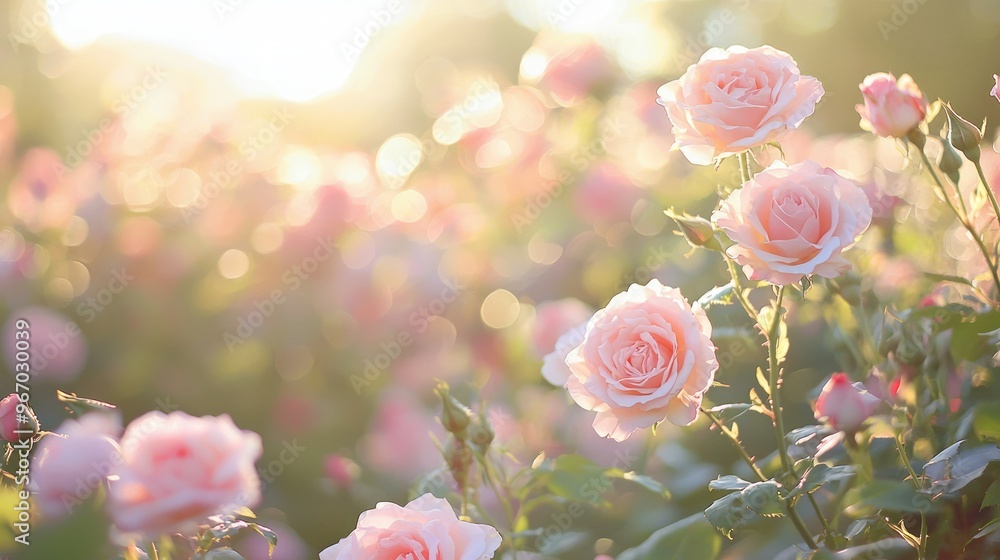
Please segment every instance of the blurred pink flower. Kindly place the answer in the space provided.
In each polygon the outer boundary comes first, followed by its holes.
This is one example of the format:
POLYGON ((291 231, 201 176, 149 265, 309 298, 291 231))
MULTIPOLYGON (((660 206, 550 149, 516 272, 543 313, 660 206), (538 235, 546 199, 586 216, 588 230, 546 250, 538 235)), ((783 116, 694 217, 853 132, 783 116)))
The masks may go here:
POLYGON ((864 385, 860 381, 852 384, 845 373, 835 373, 824 387, 815 405, 815 415, 816 419, 827 423, 836 430, 851 432, 857 431, 865 420, 873 414, 881 402, 878 397, 868 392, 864 385))
POLYGON ((378 405, 371 426, 358 445, 363 462, 378 472, 409 481, 442 465, 443 460, 429 436, 433 433, 443 442, 445 433, 431 414, 406 393, 392 392, 384 396, 378 405))
POLYGON ((824 93, 822 85, 813 77, 801 75, 795 61, 785 52, 766 46, 750 49, 740 46, 732 46, 727 49, 711 48, 678 79, 661 86, 658 91, 659 103, 663 105, 672 124, 675 138, 674 148, 680 150, 692 164, 707 165, 719 159, 772 142, 784 131, 796 128, 811 114, 824 93))
POLYGON ((31 485, 36 504, 44 517, 54 519, 70 514, 75 507, 81 504, 100 490, 107 487, 107 477, 121 460, 120 450, 115 439, 121 432, 120 421, 116 415, 92 412, 75 419, 66 421, 52 433, 42 437, 34 453, 31 468, 31 485))
POLYGON ((557 103, 564 106, 570 106, 580 104, 595 87, 610 76, 612 67, 603 49, 597 41, 592 38, 583 36, 542 35, 523 57, 521 65, 521 74, 540 89, 550 94, 557 103))
POLYGON ((320 553, 320 560, 365 560, 387 558, 434 558, 438 560, 483 560, 492 558, 502 542, 497 530, 490 526, 460 521, 448 501, 429 494, 424 494, 402 507, 392 503, 379 502, 374 509, 361 513, 356 529, 348 536, 320 553))
POLYGON ((862 118, 861 127, 880 136, 900 138, 905 136, 923 121, 928 109, 927 101, 917 85, 908 74, 903 74, 898 80, 890 73, 877 73, 867 76, 859 87, 864 98, 864 104, 857 105, 856 109, 862 118))
POLYGON ((593 309, 581 301, 575 298, 564 298, 564 299, 548 301, 541 303, 537 306, 535 318, 531 328, 531 338, 532 348, 536 356, 541 357, 555 350, 557 340, 563 335, 574 328, 586 322, 593 315, 593 309))
POLYGON ((718 364, 711 338, 712 328, 704 311, 690 306, 678 289, 665 286, 655 279, 644 286, 632 284, 627 291, 615 296, 604 309, 598 310, 587 325, 584 341, 567 356, 566 361, 572 372, 567 385, 570 394, 581 407, 598 413, 593 425, 597 434, 623 442, 637 429, 649 427, 665 419, 677 425, 689 425, 696 419, 703 394, 711 387, 718 364))
POLYGON ((327 478, 331 480, 339 489, 349 489, 358 477, 360 473, 360 468, 355 462, 339 454, 330 454, 324 460, 324 472, 327 478))
POLYGON ((227 513, 244 506, 254 507, 260 499, 261 484, 254 464, 262 452, 260 436, 252 432, 239 430, 228 415, 216 417, 194 417, 178 411, 168 414, 153 410, 129 424, 122 438, 122 462, 112 471, 120 478, 111 485, 109 508, 116 527, 127 533, 138 532, 150 534, 188 529, 212 515, 227 513))
POLYGON ((30 366, 33 380, 51 382, 66 382, 75 379, 85 365, 88 352, 86 342, 77 324, 63 315, 44 307, 29 307, 14 310, 9 317, 2 331, 4 352, 9 371, 15 371, 16 356, 15 339, 16 324, 18 319, 23 319, 28 322, 32 344, 30 366))
POLYGON ((17 410, 21 402, 17 394, 12 393, 0 401, 0 440, 13 443, 23 439, 30 439, 38 430, 38 422, 32 409, 26 403, 22 408, 21 413, 17 410))
POLYGON ((573 189, 573 203, 577 215, 587 223, 605 225, 617 222, 626 222, 630 220, 632 211, 635 205, 643 196, 643 192, 630 177, 616 165, 609 162, 602 162, 588 172, 582 181, 573 189))
POLYGON ((851 247, 870 224, 872 211, 864 192, 855 184, 829 169, 808 160, 790 167, 776 163, 761 172, 729 196, 712 216, 713 221, 735 242, 726 252, 743 267, 744 273, 752 280, 765 280, 774 284, 791 284, 806 276, 815 274, 830 278, 838 276, 851 267, 841 253, 851 247))
POLYGON ((995 84, 991 90, 990 95, 994 97, 1000 102, 1000 75, 995 74, 993 75, 995 82, 995 84))

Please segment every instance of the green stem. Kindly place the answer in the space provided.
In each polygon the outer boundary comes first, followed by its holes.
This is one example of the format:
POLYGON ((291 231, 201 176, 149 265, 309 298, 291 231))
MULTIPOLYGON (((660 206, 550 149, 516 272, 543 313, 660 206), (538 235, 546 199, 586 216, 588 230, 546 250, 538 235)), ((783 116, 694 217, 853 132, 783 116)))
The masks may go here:
MULTIPOLYGON (((959 212, 948 196, 943 183, 933 168, 931 163, 925 152, 921 149, 920 153, 925 166, 932 177, 940 194, 961 223, 973 238, 982 253, 990 271, 998 294, 1000 294, 1000 275, 998 275, 997 267, 991 259, 989 252, 982 239, 969 222, 967 216, 959 212)), ((959 191, 958 196, 961 202, 962 197, 959 191)))
MULTIPOLYGON (((980 162, 977 158, 974 162, 977 172, 986 192, 998 221, 998 227, 1000 227, 1000 204, 987 180, 980 162)), ((1000 252, 998 252, 997 258, 1000 259, 1000 252)), ((1000 235, 998 235, 998 243, 1000 243, 1000 235)))
POLYGON ((501 484, 498 481, 492 465, 483 454, 478 451, 473 450, 475 456, 482 467, 488 484, 501 503, 507 520, 510 532, 510 536, 509 540, 512 556, 512 560, 518 560, 518 551, 515 539, 513 535, 515 530, 516 518, 507 492, 500 489, 501 484))
POLYGON ((735 434, 727 427, 715 416, 709 411, 703 407, 700 407, 701 412, 707 416, 723 435, 727 436, 736 448, 744 461, 750 468, 760 481, 767 481, 768 479, 755 463, 752 458, 747 452, 735 434))
POLYGON ((723 257, 727 264, 733 283, 733 291, 737 299, 750 317, 756 322, 758 321, 758 312, 749 301, 746 297, 742 283, 739 278, 739 272, 736 267, 735 262, 726 254, 722 253, 723 257))
MULTIPOLYGON (((894 439, 899 454, 903 464, 910 475, 914 485, 918 491, 922 489, 922 478, 918 477, 906 452, 901 439, 901 434, 897 434, 894 439)), ((926 560, 927 536, 927 522, 925 513, 921 512, 921 523, 920 538, 918 550, 918 556, 919 560, 926 560)))
POLYGON ((156 547, 154 542, 150 541, 150 546, 151 556, 152 560, 159 560, 159 558, 156 547))
POLYGON ((737 155, 742 180, 741 185, 749 181, 752 177, 751 169, 750 169, 748 152, 743 152, 737 155))

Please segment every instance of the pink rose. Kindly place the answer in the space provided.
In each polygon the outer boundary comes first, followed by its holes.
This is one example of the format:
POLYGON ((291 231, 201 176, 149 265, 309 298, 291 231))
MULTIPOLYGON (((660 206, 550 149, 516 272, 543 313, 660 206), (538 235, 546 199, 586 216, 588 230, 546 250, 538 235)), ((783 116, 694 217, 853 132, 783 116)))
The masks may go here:
POLYGON ((88 413, 75 420, 67 420, 52 434, 42 437, 32 459, 31 476, 32 489, 36 504, 44 517, 58 518, 68 514, 103 487, 107 487, 106 477, 121 460, 120 451, 115 439, 122 430, 117 416, 103 413, 88 413))
POLYGON ((20 399, 17 394, 12 393, 0 401, 0 440, 13 443, 23 439, 30 439, 39 429, 38 422, 32 409, 26 405, 21 407, 22 411, 18 413, 18 407, 21 403, 20 399))
POLYGON ((713 220, 735 243, 726 252, 738 262, 751 280, 765 280, 774 284, 791 284, 812 273, 829 278, 836 277, 851 267, 842 255, 871 224, 872 210, 863 189, 833 171, 808 160, 790 167, 774 163, 730 195, 713 215, 713 220))
POLYGON ((448 501, 425 493, 403 507, 387 502, 378 503, 375 508, 361 514, 356 528, 349 536, 319 553, 320 560, 372 560, 406 558, 433 558, 437 560, 479 560, 492 558, 501 543, 501 537, 493 527, 460 521, 448 501))
POLYGON ((566 298, 560 300, 544 302, 537 306, 535 318, 531 330, 531 339, 532 347, 536 355, 540 357, 552 352, 559 338, 568 331, 587 321, 593 313, 592 309, 586 304, 575 298, 566 298))
POLYGON ((924 121, 928 108, 928 103, 919 88, 908 74, 902 75, 898 80, 890 73, 876 73, 866 77, 863 83, 859 86, 864 98, 864 104, 855 106, 862 118, 861 127, 880 136, 902 138, 924 121))
POLYGON ((990 95, 994 97, 1000 102, 1000 75, 994 74, 993 76, 995 81, 995 85, 991 90, 990 95))
POLYGON ((840 431, 851 432, 857 431, 866 419, 870 417, 878 407, 881 401, 878 397, 868 392, 862 382, 851 383, 849 379, 845 373, 835 373, 824 387, 816 403, 815 412, 816 419, 825 422, 835 429, 840 431))
POLYGON ((168 414, 156 411, 140 416, 128 426, 122 439, 122 462, 115 471, 119 479, 111 485, 109 505, 114 522, 121 531, 152 533, 186 529, 212 515, 226 513, 243 506, 255 506, 260 497, 260 483, 254 464, 261 453, 261 439, 256 433, 239 430, 228 415, 216 417, 194 417, 179 411, 168 414))
POLYGON ((553 350, 543 358, 542 375, 549 383, 559 386, 565 386, 571 375, 571 371, 566 363, 566 359, 571 351, 577 347, 583 342, 586 331, 587 320, 581 324, 563 334, 557 341, 553 350))
POLYGON ((703 395, 712 384, 718 364, 711 339, 711 326, 702 308, 692 308, 677 289, 664 286, 656 278, 644 286, 632 284, 627 291, 617 295, 588 322, 582 342, 568 354, 566 361, 571 373, 566 385, 572 397, 581 407, 598 413, 592 425, 599 435, 623 442, 636 430, 654 425, 666 418, 676 425, 689 425, 696 419, 703 395))
POLYGON ((747 49, 741 46, 732 46, 725 50, 714 48, 709 50, 677 80, 667 83, 658 89, 659 103, 665 107, 673 128, 675 139, 674 149, 679 149, 692 164, 707 165, 716 160, 772 142, 780 133, 797 128, 805 118, 812 114, 816 104, 825 93, 821 83, 813 77, 801 75, 795 62, 788 54, 769 46, 747 49))

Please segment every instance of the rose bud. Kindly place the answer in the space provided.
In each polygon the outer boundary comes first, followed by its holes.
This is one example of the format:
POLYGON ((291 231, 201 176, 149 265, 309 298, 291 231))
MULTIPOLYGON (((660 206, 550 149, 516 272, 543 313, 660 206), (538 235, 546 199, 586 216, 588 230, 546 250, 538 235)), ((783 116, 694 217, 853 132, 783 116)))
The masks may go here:
POLYGON ((24 405, 19 413, 17 409, 21 402, 18 396, 13 393, 0 400, 0 438, 8 442, 16 442, 23 438, 28 438, 36 434, 39 429, 37 418, 29 406, 24 405))
POLYGON ((946 104, 945 108, 948 118, 949 138, 951 145, 958 150, 964 153, 969 160, 974 162, 979 160, 981 154, 980 145, 982 138, 982 134, 979 128, 959 116, 952 108, 950 104, 946 104))
POLYGON ((863 83, 859 86, 864 98, 864 104, 855 107, 862 118, 861 127, 883 137, 903 138, 924 120, 928 109, 928 103, 919 88, 909 75, 904 74, 898 80, 890 73, 876 73, 866 77, 863 83))
POLYGON ((838 431, 853 432, 858 430, 866 419, 874 413, 881 401, 875 396, 867 391, 862 383, 858 382, 852 384, 845 373, 835 373, 823 388, 815 406, 815 416, 817 420, 825 422, 838 431))
POLYGON ((443 427, 458 438, 463 440, 466 436, 466 430, 469 425, 472 414, 470 410, 450 395, 449 386, 441 381, 435 391, 442 400, 442 412, 440 420, 443 427))

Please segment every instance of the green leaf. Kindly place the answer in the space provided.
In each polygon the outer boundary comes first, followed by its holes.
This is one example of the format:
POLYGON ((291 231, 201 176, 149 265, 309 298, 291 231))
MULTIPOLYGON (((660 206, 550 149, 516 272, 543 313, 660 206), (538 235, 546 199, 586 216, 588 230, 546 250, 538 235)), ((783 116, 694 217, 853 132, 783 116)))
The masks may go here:
POLYGON ((1000 505, 1000 480, 999 480, 992 483, 985 493, 982 504, 981 509, 998 505, 1000 505))
POLYGON ((708 411, 719 420, 723 425, 727 425, 748 412, 756 412, 763 415, 768 415, 768 411, 763 406, 744 403, 733 403, 729 404, 716 405, 708 411))
POLYGON ((766 394, 770 395, 770 386, 769 381, 765 375, 760 367, 756 367, 756 379, 759 385, 766 394))
MULTIPOLYGON (((627 472, 622 472, 620 478, 627 481, 632 482, 666 499, 671 497, 669 490, 662 484, 651 477, 646 475, 629 471, 627 472)), ((620 471, 614 469, 607 471, 613 479, 615 473, 620 471)))
POLYGON ((951 341, 951 353, 956 361, 976 361, 984 356, 996 353, 996 347, 989 343, 988 338, 981 335, 1000 328, 1000 311, 995 310, 974 316, 971 321, 959 323, 953 327, 953 333, 951 341))
POLYGON ((923 473, 931 482, 930 490, 933 494, 954 493, 963 488, 976 479, 982 476, 991 462, 1000 461, 1000 447, 993 444, 973 447, 963 446, 964 440, 949 447, 930 460, 923 468, 923 473))
POLYGON ((982 438, 996 441, 1000 441, 1000 402, 986 403, 977 405, 973 412, 973 427, 976 433, 982 438))
POLYGON ((732 303, 734 294, 733 291, 734 287, 732 282, 721 286, 713 288, 700 297, 697 301, 695 305, 704 309, 714 305, 727 305, 732 303))
POLYGON ((784 510, 777 483, 773 481, 765 481, 748 485, 739 492, 735 492, 717 500, 705 510, 705 516, 709 522, 727 537, 731 539, 734 530, 755 520, 759 517, 777 517, 783 515, 784 510))
POLYGON ((250 523, 249 527, 265 538, 268 543, 269 556, 272 555, 278 541, 277 536, 272 530, 267 527, 254 523, 250 523))
POLYGON ((794 497, 799 495, 811 493, 819 489, 826 484, 851 479, 855 473, 855 467, 848 465, 830 467, 822 463, 819 463, 807 470, 803 475, 798 485, 790 492, 789 497, 794 497))
POLYGON ((72 413, 81 415, 92 411, 109 412, 116 409, 115 405, 92 399, 80 397, 73 393, 69 393, 57 390, 57 399, 61 402, 65 403, 66 409, 72 413))
POLYGON ((936 504, 932 502, 931 497, 924 493, 918 493, 911 482, 880 480, 875 480, 850 490, 844 498, 845 504, 851 504, 845 511, 853 517, 864 517, 875 514, 882 510, 912 513, 928 512, 936 508, 936 504))
POLYGON ((940 282, 952 282, 971 286, 975 285, 969 280, 962 277, 951 275, 928 272, 924 272, 925 276, 932 280, 940 282))
POLYGON ((709 488, 713 490, 740 491, 748 487, 751 483, 734 475, 724 475, 709 483, 709 488))
POLYGON ((702 514, 696 514, 656 531, 641 544, 622 552, 617 556, 617 560, 679 560, 710 559, 717 558, 722 548, 722 539, 702 514))

